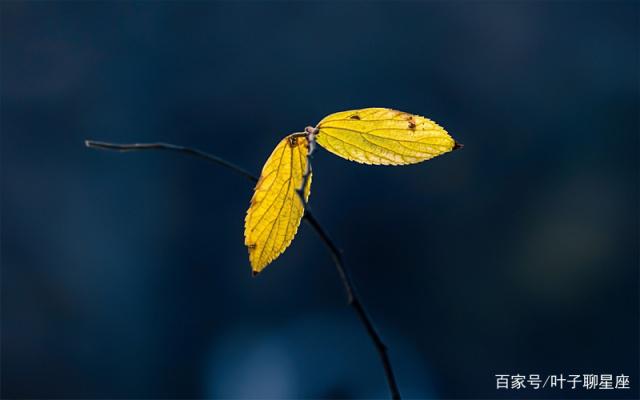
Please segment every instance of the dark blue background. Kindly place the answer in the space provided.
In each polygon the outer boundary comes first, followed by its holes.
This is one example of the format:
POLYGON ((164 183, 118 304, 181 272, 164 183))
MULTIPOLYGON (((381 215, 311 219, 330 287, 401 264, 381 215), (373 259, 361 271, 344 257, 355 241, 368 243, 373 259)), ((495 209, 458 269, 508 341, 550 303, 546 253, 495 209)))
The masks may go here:
POLYGON ((315 156, 311 207, 342 249, 363 298, 389 346, 403 394, 412 397, 464 398, 527 397, 636 397, 638 393, 638 90, 639 8, 636 2, 275 3, 141 2, 1 2, 2 253, 2 396, 15 398, 386 397, 383 374, 372 346, 346 301, 328 252, 305 223, 287 252, 253 280, 243 239, 243 222, 253 184, 225 170, 194 159, 166 153, 116 154, 85 149, 84 138, 121 142, 163 141, 199 147, 258 172, 277 141, 335 111, 372 106, 390 107, 427 116, 442 124, 466 148, 421 164, 404 167, 372 167, 350 163, 321 150, 315 156), (631 375, 631 391, 495 391, 495 374, 624 374, 631 375))

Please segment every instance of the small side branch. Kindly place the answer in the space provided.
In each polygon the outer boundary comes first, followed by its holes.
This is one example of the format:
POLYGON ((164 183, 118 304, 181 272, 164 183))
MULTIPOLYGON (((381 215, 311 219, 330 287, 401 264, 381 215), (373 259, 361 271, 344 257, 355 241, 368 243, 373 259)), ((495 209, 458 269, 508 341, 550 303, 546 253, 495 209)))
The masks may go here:
MULTIPOLYGON (((315 231, 327 248, 331 255, 346 293, 349 305, 353 308, 375 346, 381 360, 392 399, 396 400, 401 398, 386 346, 381 339, 358 296, 353 283, 342 258, 342 253, 309 209, 304 197, 304 189, 307 185, 311 174, 311 157, 315 148, 315 135, 317 131, 313 128, 309 127, 304 130, 310 145, 307 157, 307 167, 304 173, 302 185, 297 191, 305 210, 304 218, 315 231)), ((123 152, 150 150, 163 150, 177 152, 197 157, 222 166, 235 172, 254 182, 258 182, 258 177, 244 169, 217 156, 192 148, 164 143, 149 143, 119 144, 86 140, 85 145, 90 148, 123 152)))

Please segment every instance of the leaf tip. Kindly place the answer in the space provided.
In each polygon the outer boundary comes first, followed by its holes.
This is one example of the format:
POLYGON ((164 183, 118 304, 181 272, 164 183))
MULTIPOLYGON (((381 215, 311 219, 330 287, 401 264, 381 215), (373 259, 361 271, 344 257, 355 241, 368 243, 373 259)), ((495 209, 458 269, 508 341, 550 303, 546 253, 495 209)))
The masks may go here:
POLYGON ((254 270, 253 269, 251 273, 252 277, 256 278, 255 277, 259 274, 259 271, 254 270))
POLYGON ((454 144, 452 150, 452 151, 455 150, 461 149, 465 146, 463 144, 458 142, 454 142, 454 144))

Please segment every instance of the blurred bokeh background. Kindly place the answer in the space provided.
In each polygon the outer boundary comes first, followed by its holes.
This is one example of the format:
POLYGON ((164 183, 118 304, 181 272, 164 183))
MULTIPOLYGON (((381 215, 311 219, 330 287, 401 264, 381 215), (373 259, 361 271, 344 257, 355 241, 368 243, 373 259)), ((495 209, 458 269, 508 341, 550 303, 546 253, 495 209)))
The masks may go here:
POLYGON ((321 150, 315 156, 311 208, 344 252, 362 297, 390 349, 403 395, 420 398, 573 397, 638 397, 638 213, 639 7, 637 2, 403 2, 397 3, 21 2, 1 2, 2 264, 2 396, 10 398, 374 398, 388 395, 375 350, 349 307, 330 257, 309 226, 304 223, 290 249, 258 277, 252 279, 243 240, 243 222, 253 184, 219 167, 172 153, 117 154, 86 149, 83 139, 123 142, 162 141, 197 147, 231 160, 257 173, 279 139, 336 111, 373 106, 390 107, 427 116, 442 124, 466 148, 418 165, 390 168, 352 164, 321 150), (496 391, 495 374, 625 374, 631 376, 631 391, 496 391))

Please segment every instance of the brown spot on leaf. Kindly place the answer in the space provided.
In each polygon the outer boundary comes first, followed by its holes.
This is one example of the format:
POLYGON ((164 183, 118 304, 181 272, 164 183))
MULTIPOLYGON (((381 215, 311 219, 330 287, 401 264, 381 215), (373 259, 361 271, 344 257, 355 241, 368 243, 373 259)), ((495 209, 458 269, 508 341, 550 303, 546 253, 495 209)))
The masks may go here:
POLYGON ((256 246, 255 242, 254 244, 251 244, 247 245, 247 246, 249 250, 250 251, 255 250, 256 246))
POLYGON ((353 115, 348 118, 356 120, 361 120, 360 116, 356 114, 353 115))
POLYGON ((410 120, 408 123, 408 125, 409 129, 414 130, 416 129, 416 125, 414 121, 410 120))
POLYGON ((297 146, 297 139, 299 139, 295 136, 293 136, 288 138, 288 142, 291 148, 297 146))

